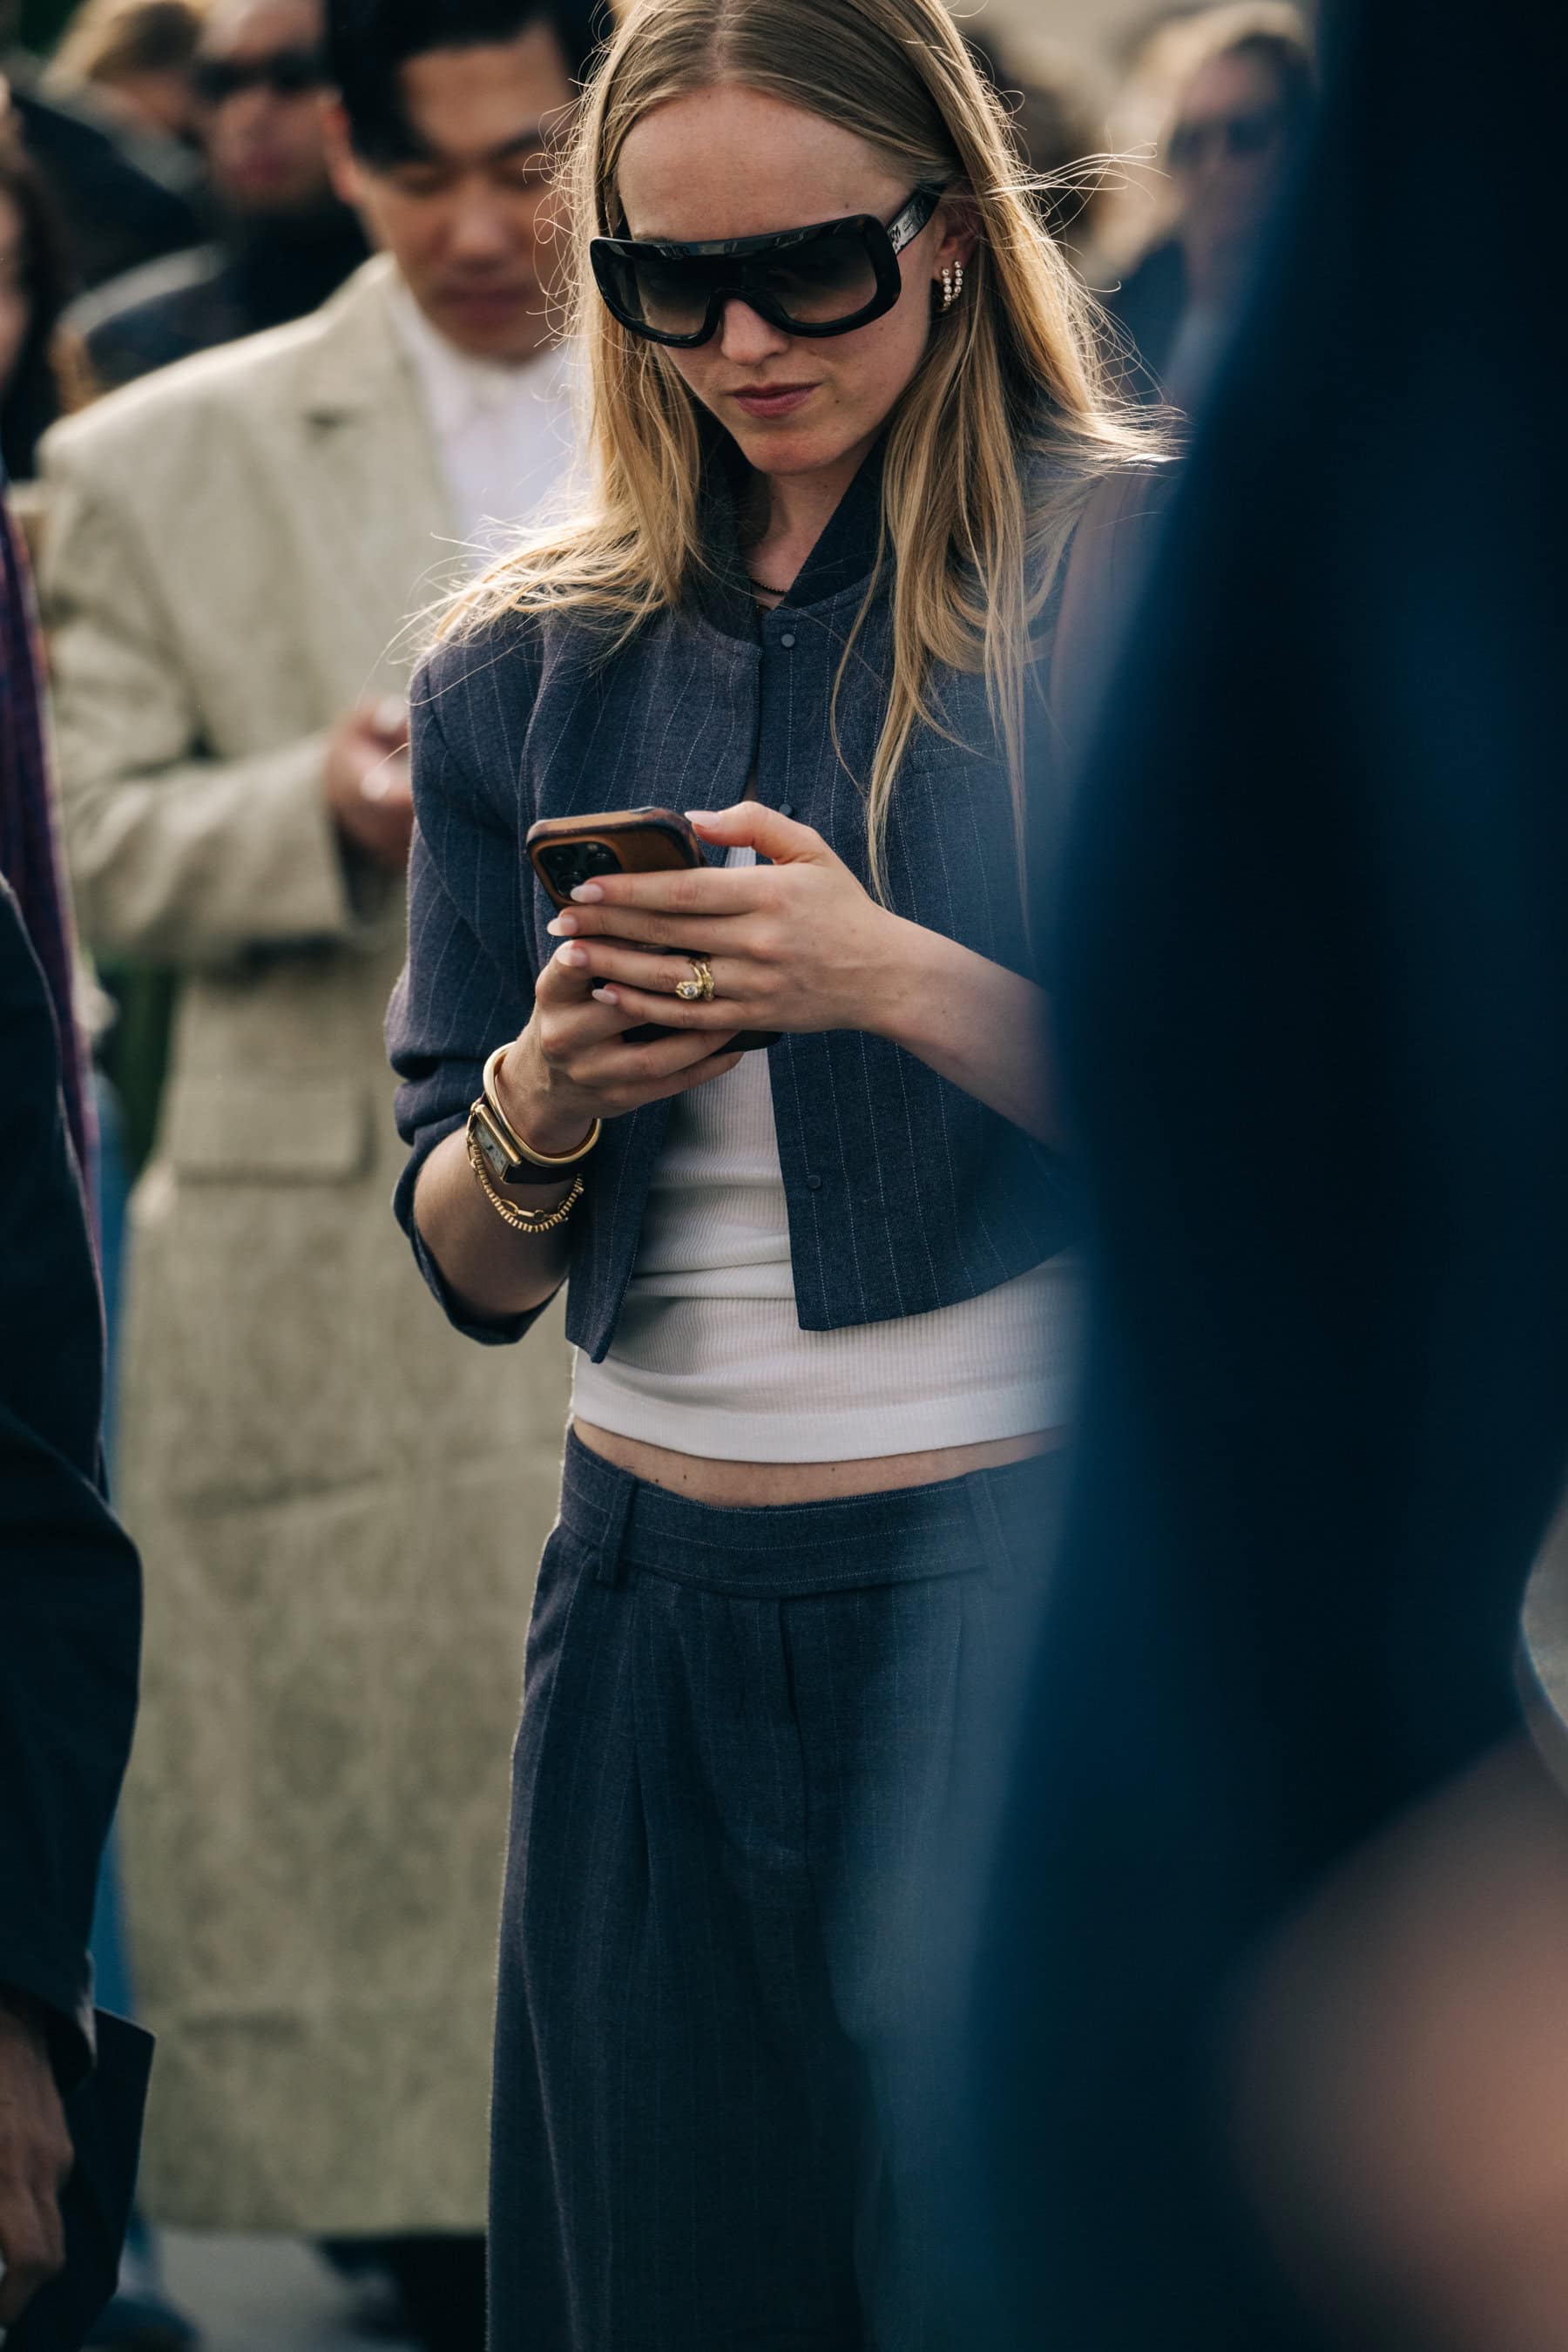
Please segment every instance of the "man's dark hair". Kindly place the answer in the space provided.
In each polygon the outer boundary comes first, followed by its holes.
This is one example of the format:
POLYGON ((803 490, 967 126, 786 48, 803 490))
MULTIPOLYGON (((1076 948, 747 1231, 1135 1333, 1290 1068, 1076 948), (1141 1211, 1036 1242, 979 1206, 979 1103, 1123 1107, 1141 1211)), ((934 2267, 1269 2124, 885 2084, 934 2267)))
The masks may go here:
POLYGON ((510 43, 541 23, 554 32, 574 84, 585 80, 600 39, 609 27, 605 0, 329 0, 329 66, 345 110, 353 150, 373 165, 410 160, 419 150, 404 105, 401 69, 414 59, 436 51, 510 43))

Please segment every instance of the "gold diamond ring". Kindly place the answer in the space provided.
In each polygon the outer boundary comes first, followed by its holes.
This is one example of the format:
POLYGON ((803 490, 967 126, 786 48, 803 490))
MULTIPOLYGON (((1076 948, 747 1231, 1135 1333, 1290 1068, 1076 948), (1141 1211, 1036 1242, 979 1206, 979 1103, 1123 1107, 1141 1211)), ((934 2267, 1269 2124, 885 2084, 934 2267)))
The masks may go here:
POLYGON ((707 958, 689 957, 694 978, 677 983, 675 993, 678 998, 687 1003, 711 1002, 716 992, 713 974, 707 958))

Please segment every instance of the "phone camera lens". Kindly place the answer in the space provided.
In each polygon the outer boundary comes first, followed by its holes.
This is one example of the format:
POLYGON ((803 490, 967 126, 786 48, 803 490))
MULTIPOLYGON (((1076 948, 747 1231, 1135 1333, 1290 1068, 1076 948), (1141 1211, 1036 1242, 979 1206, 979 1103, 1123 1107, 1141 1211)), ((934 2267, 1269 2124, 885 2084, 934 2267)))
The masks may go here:
POLYGON ((575 887, 597 876, 620 871, 619 861, 614 851, 601 842, 568 843, 542 850, 542 862, 556 891, 568 896, 575 887))

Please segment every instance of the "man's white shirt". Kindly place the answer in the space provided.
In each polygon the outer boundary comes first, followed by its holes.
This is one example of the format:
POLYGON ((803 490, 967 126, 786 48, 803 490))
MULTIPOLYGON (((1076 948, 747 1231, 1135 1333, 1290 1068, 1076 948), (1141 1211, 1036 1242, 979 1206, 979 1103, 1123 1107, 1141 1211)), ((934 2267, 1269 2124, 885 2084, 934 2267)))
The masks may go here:
POLYGON ((558 341, 520 365, 477 359, 455 347, 426 317, 405 285, 399 282, 392 297, 396 331, 419 384, 463 549, 479 564, 500 552, 514 534, 564 500, 577 457, 571 353, 558 341))

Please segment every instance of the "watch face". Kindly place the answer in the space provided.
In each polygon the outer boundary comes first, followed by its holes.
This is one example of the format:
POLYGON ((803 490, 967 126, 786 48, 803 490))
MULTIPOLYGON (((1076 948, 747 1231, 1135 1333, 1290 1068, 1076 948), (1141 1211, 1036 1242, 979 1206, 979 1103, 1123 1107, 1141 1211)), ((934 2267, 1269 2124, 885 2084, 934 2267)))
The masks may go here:
POLYGON ((510 1151, 482 1108, 478 1108, 475 1112, 474 1129, 476 1139, 497 1181, 504 1183, 510 1181, 517 1170, 510 1151))

